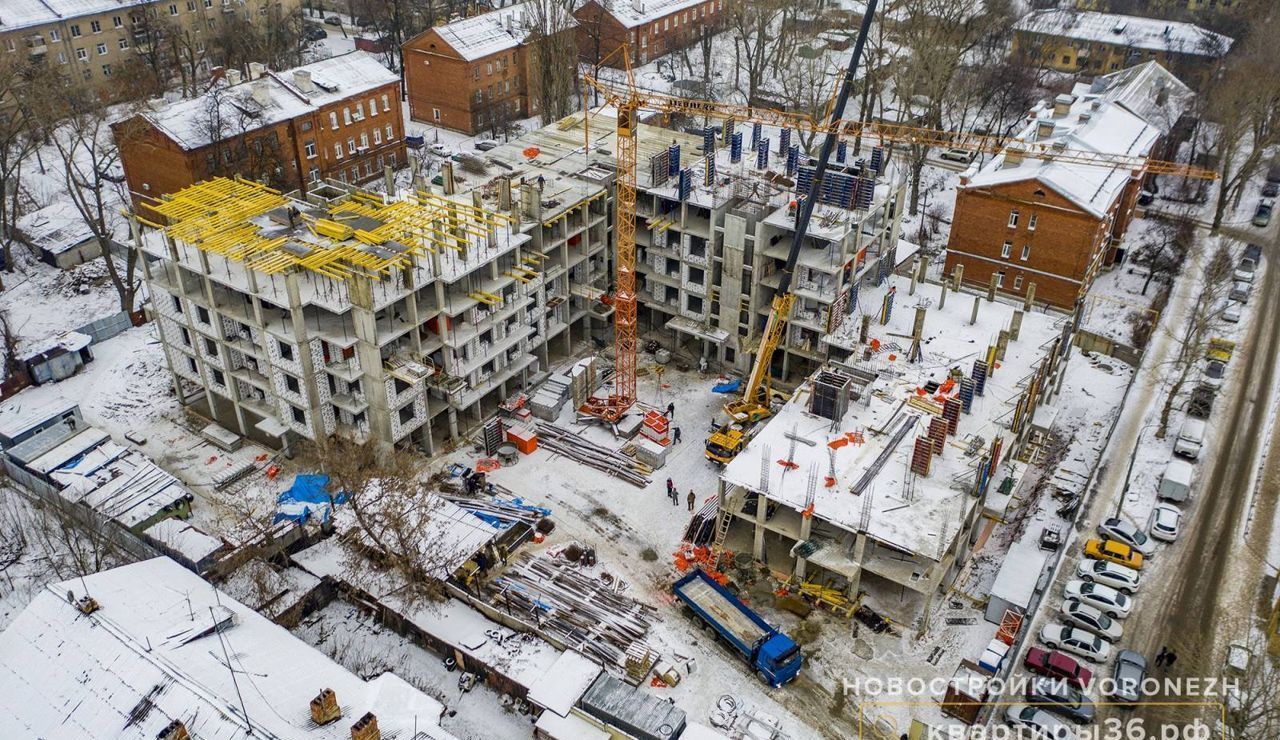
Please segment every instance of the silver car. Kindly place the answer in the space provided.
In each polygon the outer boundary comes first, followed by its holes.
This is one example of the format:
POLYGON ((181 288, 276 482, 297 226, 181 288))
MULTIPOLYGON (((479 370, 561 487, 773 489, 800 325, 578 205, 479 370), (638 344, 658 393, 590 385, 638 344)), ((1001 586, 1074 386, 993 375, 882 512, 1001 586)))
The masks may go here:
POLYGON ((1068 740, 1074 737, 1071 727, 1064 721, 1041 708, 1019 703, 1008 705, 1006 713, 1007 722, 1015 727, 1024 728, 1031 731, 1033 737, 1045 740, 1068 740))
POLYGON ((1118 652, 1113 672, 1113 686, 1109 687, 1111 696, 1117 700, 1127 702, 1136 702, 1143 696, 1142 683, 1147 673, 1147 662, 1141 654, 1126 649, 1118 652))
POLYGON ((1119 622, 1104 614, 1097 608, 1084 603, 1076 599, 1066 599, 1061 608, 1061 613, 1065 622, 1070 625, 1080 627, 1108 640, 1113 642, 1119 640, 1122 635, 1122 628, 1119 622))
POLYGON ((1128 616, 1132 606, 1131 598, 1115 589, 1101 584, 1079 580, 1071 580, 1064 586, 1064 594, 1066 598, 1073 598, 1095 607, 1115 619, 1121 619, 1128 616))
POLYGON ((1097 527, 1098 532, 1103 538, 1115 540, 1127 545, 1134 550, 1144 555, 1148 554, 1153 550, 1153 545, 1145 533, 1137 526, 1125 520, 1113 517, 1103 520, 1097 527))
POLYGON ((1084 558, 1079 563, 1077 569, 1077 575, 1080 579, 1103 584, 1127 594, 1135 594, 1140 584, 1141 576, 1139 572, 1131 568, 1108 561, 1104 561, 1091 558, 1084 558))
POLYGON ((1042 626, 1039 637, 1041 641, 1051 649, 1059 649, 1098 663, 1105 663, 1110 656, 1112 647, 1110 642, 1081 628, 1068 626, 1057 623, 1050 623, 1042 626))

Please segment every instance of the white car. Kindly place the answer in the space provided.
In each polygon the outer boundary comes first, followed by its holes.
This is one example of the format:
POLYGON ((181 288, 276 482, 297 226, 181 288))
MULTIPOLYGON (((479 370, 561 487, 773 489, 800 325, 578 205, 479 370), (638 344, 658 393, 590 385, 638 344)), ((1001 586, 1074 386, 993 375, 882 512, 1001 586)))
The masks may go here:
POLYGON ((1252 261, 1246 258, 1240 262, 1239 266, 1233 271, 1233 279, 1240 282, 1251 283, 1254 281, 1256 266, 1252 261))
POLYGON ((1074 599, 1066 599, 1061 608, 1061 612, 1064 622, 1070 625, 1082 628, 1112 642, 1118 641, 1123 633, 1121 624, 1117 621, 1102 613, 1099 609, 1074 599))
POLYGON ((433 154, 438 156, 445 157, 450 155, 450 151, 449 148, 442 144, 438 143, 434 143, 428 147, 428 151, 433 154))
POLYGON ((1009 724, 1019 728, 1025 728, 1031 732, 1030 737, 1040 740, 1068 740, 1074 736, 1071 727, 1063 720, 1038 707, 1033 707, 1026 704, 1016 703, 1008 706, 1006 713, 1006 719, 1009 724))
POLYGON ((1116 619, 1122 619, 1127 617, 1132 607, 1132 602, 1130 597, 1109 586, 1081 580, 1071 580, 1064 586, 1064 594, 1066 598, 1072 598, 1096 607, 1104 613, 1116 619))
POLYGON ((1051 649, 1061 649, 1097 663, 1105 663, 1110 656, 1112 646, 1108 641, 1092 633, 1077 627, 1065 626, 1056 622, 1044 625, 1040 632, 1040 640, 1051 649))
POLYGON ((1090 558, 1083 558, 1077 566, 1077 575, 1081 580, 1096 582, 1113 588, 1125 594, 1133 594, 1137 591, 1141 577, 1139 572, 1131 568, 1107 561, 1090 558))
POLYGON ((1202 382, 1207 386, 1214 388, 1220 388, 1224 381, 1226 364, 1216 360, 1212 360, 1207 363, 1202 375, 1202 382))
POLYGON ((1242 305, 1232 300, 1223 310, 1221 315, 1224 320, 1230 323, 1238 323, 1242 317, 1242 305))
POLYGON ((1153 509, 1149 529, 1151 537, 1168 542, 1176 540, 1179 534, 1182 512, 1177 508, 1169 504, 1163 503, 1158 505, 1153 509))
POLYGON ((1104 520, 1097 525, 1097 532, 1105 539, 1115 540, 1127 545, 1132 549, 1144 555, 1149 554, 1153 548, 1153 544, 1144 532, 1135 525, 1125 520, 1113 517, 1104 520))

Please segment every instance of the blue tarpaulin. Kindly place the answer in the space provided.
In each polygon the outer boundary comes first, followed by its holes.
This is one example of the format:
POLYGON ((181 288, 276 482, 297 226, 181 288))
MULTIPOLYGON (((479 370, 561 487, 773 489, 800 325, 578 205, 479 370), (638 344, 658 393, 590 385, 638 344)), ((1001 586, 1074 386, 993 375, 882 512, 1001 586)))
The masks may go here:
POLYGON ((273 523, 288 520, 305 523, 315 516, 321 522, 328 522, 331 517, 333 504, 344 504, 348 497, 345 492, 332 496, 327 489, 330 478, 326 475, 298 475, 289 489, 279 495, 277 502, 277 511, 273 518, 273 523))
POLYGON ((718 384, 713 387, 713 392, 722 394, 735 393, 740 389, 742 382, 740 378, 735 378, 718 384))

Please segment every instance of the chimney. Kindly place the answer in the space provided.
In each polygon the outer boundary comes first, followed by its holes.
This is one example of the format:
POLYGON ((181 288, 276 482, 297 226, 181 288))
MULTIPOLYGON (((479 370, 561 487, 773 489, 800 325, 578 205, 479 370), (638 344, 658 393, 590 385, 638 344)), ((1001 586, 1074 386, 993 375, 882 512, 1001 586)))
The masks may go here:
POLYGON ((381 740, 381 736, 375 714, 368 712, 351 726, 351 740, 381 740))
POLYGON ((271 97, 265 81, 255 79, 251 88, 251 94, 254 100, 261 106, 265 108, 271 104, 271 97))
POLYGON ((1025 155, 1025 150, 1021 145, 1011 144, 1005 148, 1004 157, 1004 167, 1015 167, 1019 165, 1023 162, 1025 155))
POLYGON ((312 721, 318 725, 325 725, 335 721, 341 717, 341 710, 336 700, 336 695, 332 689, 325 687, 310 703, 310 710, 312 721))
POLYGON ((1068 115, 1072 105, 1076 100, 1075 96, 1066 93, 1062 93, 1055 97, 1053 104, 1053 114, 1055 118, 1060 118, 1068 115))
POLYGON ((239 69, 231 68, 225 69, 225 78, 229 86, 230 85, 237 85, 241 83, 242 79, 242 74, 239 69))
POLYGON ((163 728, 156 736, 157 740, 191 740, 191 737, 183 722, 175 719, 163 728))
POLYGON ((311 93, 315 91, 315 88, 310 71, 299 69, 293 71, 293 81, 295 86, 303 93, 311 93))
POLYGON ((631 0, 632 7, 635 12, 643 14, 645 11, 645 6, 643 0, 631 0))
POLYGON ((1051 120, 1040 120, 1037 125, 1037 138, 1042 139, 1046 139, 1053 136, 1056 126, 1055 122, 1051 120))
POLYGON ((256 62, 249 62, 249 75, 251 80, 257 80, 261 78, 265 71, 265 67, 262 63, 256 62))
POLYGON ((1086 111, 1079 114, 1079 122, 1083 124, 1088 122, 1091 120, 1092 114, 1086 111))

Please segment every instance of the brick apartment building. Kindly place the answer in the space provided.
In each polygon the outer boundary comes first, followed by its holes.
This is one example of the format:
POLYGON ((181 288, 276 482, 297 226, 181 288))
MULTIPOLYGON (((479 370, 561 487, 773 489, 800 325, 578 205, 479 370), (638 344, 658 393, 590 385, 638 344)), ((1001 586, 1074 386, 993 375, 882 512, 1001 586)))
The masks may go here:
POLYGON ((24 58, 33 62, 46 62, 66 72, 67 76, 77 75, 107 99, 117 99, 134 91, 130 86, 148 60, 155 60, 160 70, 177 77, 177 62, 170 59, 162 33, 181 34, 192 52, 196 75, 203 78, 218 61, 208 58, 215 38, 228 18, 238 17, 256 26, 279 25, 300 14, 301 0, 8 0, 0 4, 0 54, 24 58))
POLYGON ((1213 70, 1213 61, 1227 54, 1234 40, 1191 23, 1132 16, 1066 9, 1048 9, 1031 12, 1015 24, 1012 48, 1013 53, 1033 64, 1058 71, 1101 75, 1148 61, 1155 61, 1198 88, 1213 70))
POLYGON ((722 25, 725 12, 725 0, 588 0, 573 13, 578 21, 578 42, 581 58, 591 63, 597 63, 608 57, 607 66, 623 67, 621 55, 610 56, 624 44, 629 45, 631 64, 641 65, 696 43, 704 32, 713 32, 722 25))
POLYGON ((530 90, 533 76, 529 74, 537 54, 530 46, 536 36, 548 43, 573 43, 573 19, 567 13, 560 19, 544 19, 527 3, 521 3, 429 29, 405 42, 402 48, 410 115, 413 120, 471 134, 484 130, 501 129, 506 123, 537 114, 537 100, 530 90), (542 22, 558 30, 548 37, 533 33, 533 25, 542 22))
POLYGON ((365 52, 357 51, 279 73, 251 64, 247 80, 235 69, 200 97, 172 104, 155 101, 149 110, 112 125, 135 206, 211 177, 241 175, 286 190, 304 190, 326 178, 348 183, 361 183, 380 177, 385 166, 398 167, 407 163, 398 77, 365 52))
POLYGON ((1061 308, 1071 308, 1087 291, 1102 268, 1123 257, 1117 249, 1131 221, 1143 181, 1140 174, 1120 168, 1070 163, 1036 156, 1031 151, 1062 146, 1068 149, 1133 156, 1161 155, 1163 141, 1176 129, 1180 116, 1170 110, 1183 108, 1191 92, 1157 64, 1151 63, 1096 80, 1033 110, 1027 125, 1004 150, 978 170, 961 176, 946 259, 948 273, 963 264, 963 282, 986 287, 994 275, 998 291, 1023 297, 1034 282, 1036 300, 1061 308))

